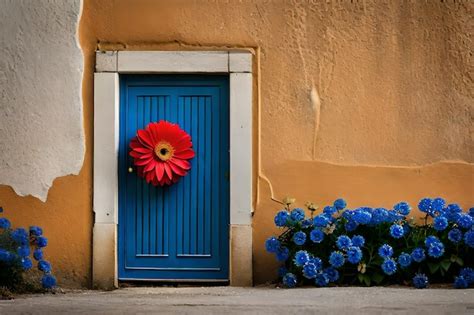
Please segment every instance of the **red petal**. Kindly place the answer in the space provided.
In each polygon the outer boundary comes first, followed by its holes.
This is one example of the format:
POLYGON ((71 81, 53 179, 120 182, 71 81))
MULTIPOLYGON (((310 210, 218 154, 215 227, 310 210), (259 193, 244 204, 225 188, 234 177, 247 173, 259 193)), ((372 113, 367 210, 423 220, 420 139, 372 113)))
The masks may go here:
POLYGON ((174 157, 176 158, 183 159, 190 159, 194 157, 195 155, 195 154, 194 150, 190 149, 186 149, 186 150, 179 151, 174 153, 174 157))
POLYGON ((133 151, 138 152, 143 154, 150 153, 151 151, 151 149, 142 147, 136 147, 138 148, 134 148, 133 151))
POLYGON ((145 130, 140 129, 140 130, 137 131, 138 137, 141 143, 144 143, 151 147, 155 146, 148 132, 145 130))
POLYGON ((165 171, 165 172, 167 175, 170 180, 172 177, 172 172, 170 167, 168 163, 163 163, 165 171))
POLYGON ((171 169, 173 172, 174 173, 180 176, 184 176, 186 173, 186 171, 180 167, 171 162, 169 164, 171 169))
POLYGON ((138 159, 140 160, 135 160, 134 163, 136 166, 144 166, 148 164, 149 162, 153 161, 153 158, 150 158, 145 160, 138 159))
POLYGON ((146 172, 152 171, 155 167, 157 163, 155 160, 153 160, 147 164, 144 169, 145 173, 146 172))
POLYGON ((185 170, 189 170, 191 167, 190 168, 190 164, 187 160, 175 159, 177 158, 174 158, 170 159, 170 162, 176 165, 185 170))
POLYGON ((158 180, 161 181, 163 177, 164 173, 164 166, 162 162, 158 162, 155 169, 155 172, 158 180))

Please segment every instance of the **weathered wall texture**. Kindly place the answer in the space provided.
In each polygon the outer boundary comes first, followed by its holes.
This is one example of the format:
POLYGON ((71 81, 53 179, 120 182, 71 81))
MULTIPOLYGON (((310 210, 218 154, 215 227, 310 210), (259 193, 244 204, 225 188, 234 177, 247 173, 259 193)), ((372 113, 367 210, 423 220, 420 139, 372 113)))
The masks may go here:
POLYGON ((81 4, 81 0, 0 0, 0 206, 4 207, 6 216, 13 220, 13 226, 41 225, 50 241, 46 252, 47 258, 52 260, 54 270, 62 285, 88 286, 90 277, 91 208, 90 195, 91 185, 90 174, 90 156, 84 160, 86 147, 84 129, 84 117, 88 123, 92 116, 86 109, 84 114, 81 96, 83 73, 83 59, 77 35, 81 4), (59 177, 80 172, 84 162, 84 169, 79 176, 59 177))
POLYGON ((76 36, 77 25, 80 12, 80 0, 56 1, 0 0, 0 7, 0 172, 0 184, 9 185, 21 196, 31 195, 45 201, 53 180, 58 177, 70 174, 78 174, 83 164, 85 146, 84 141, 83 118, 80 88, 82 80, 83 58, 76 36))
MULTIPOLYGON (((277 230, 272 227, 273 216, 280 206, 271 201, 271 186, 275 199, 290 195, 296 196, 302 206, 308 199, 323 205, 340 196, 347 198, 350 206, 377 205, 389 207, 399 200, 407 200, 413 204, 423 196, 442 196, 465 207, 474 205, 473 89, 472 84, 472 4, 468 1, 263 1, 210 1, 85 0, 80 26, 80 41, 85 60, 83 88, 87 159, 79 176, 62 178, 56 181, 46 204, 40 207, 37 218, 51 227, 61 221, 42 217, 48 214, 60 215, 61 220, 72 220, 90 232, 90 210, 91 168, 92 106, 94 52, 96 48, 131 50, 223 49, 237 47, 252 47, 259 53, 256 86, 260 92, 255 104, 255 160, 256 186, 254 228, 254 270, 255 284, 274 278, 274 259, 263 251, 263 240, 277 230)), ((37 206, 32 199, 20 199, 6 188, 0 191, 0 201, 7 200, 12 208, 20 201, 26 210, 37 206)), ((77 269, 78 256, 63 257, 60 251, 53 253, 64 271, 87 270, 84 265, 77 269)), ((89 259, 90 243, 71 237, 71 245, 89 259)))

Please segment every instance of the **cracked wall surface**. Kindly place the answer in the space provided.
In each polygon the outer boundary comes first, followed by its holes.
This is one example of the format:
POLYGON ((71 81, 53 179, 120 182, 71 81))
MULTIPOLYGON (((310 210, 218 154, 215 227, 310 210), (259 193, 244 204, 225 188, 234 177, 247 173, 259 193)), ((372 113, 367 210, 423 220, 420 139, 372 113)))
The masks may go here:
POLYGON ((405 200, 413 205, 423 196, 441 196, 464 207, 474 206, 474 176, 472 58, 472 1, 289 1, 252 0, 236 1, 205 0, 193 1, 106 0, 99 1, 85 0, 78 34, 84 55, 83 102, 86 148, 84 164, 79 176, 68 176, 56 179, 45 204, 32 197, 20 198, 7 187, 0 187, 0 200, 6 208, 22 210, 12 215, 16 223, 36 222, 46 227, 54 240, 47 250, 62 282, 82 287, 90 281, 91 178, 94 52, 98 48, 105 50, 217 50, 232 47, 249 47, 258 50, 256 91, 260 91, 254 106, 256 185, 253 227, 254 282, 258 284, 275 278, 276 264, 273 257, 264 251, 263 240, 278 231, 272 224, 274 214, 281 208, 270 197, 296 196, 299 207, 309 200, 323 206, 340 197, 346 197, 351 208, 364 205, 391 207, 396 201, 405 200), (64 223, 71 231, 64 233, 64 223))
POLYGON ((82 166, 85 150, 81 93, 83 58, 76 36, 77 25, 81 7, 80 0, 56 1, 0 0, 0 7, 0 184, 11 186, 19 196, 31 195, 45 201, 49 190, 55 178, 71 174, 78 174, 82 166))

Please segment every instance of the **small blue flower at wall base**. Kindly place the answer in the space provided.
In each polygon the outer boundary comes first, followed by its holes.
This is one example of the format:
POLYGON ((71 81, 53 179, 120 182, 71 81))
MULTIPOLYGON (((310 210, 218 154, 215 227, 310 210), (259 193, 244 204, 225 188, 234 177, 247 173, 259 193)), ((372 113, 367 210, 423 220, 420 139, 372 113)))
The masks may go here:
POLYGON ((461 214, 457 221, 457 223, 461 228, 465 229, 469 229, 471 228, 473 224, 473 220, 471 216, 467 214, 461 214))
POLYGON ((395 224, 390 227, 390 235, 394 238, 398 239, 404 236, 404 231, 403 226, 396 224, 395 224))
POLYGON ((431 205, 432 210, 438 212, 444 211, 443 210, 446 204, 445 200, 442 198, 434 198, 431 205))
POLYGON ((390 258, 393 254, 393 249, 390 245, 386 244, 383 245, 378 248, 378 253, 380 257, 385 258, 390 258))
POLYGON ((35 236, 42 236, 43 232, 43 231, 40 227, 36 226, 31 226, 29 229, 30 235, 35 236))
POLYGON ((432 213, 432 199, 428 198, 424 198, 422 199, 421 199, 418 205, 419 210, 425 213, 430 214, 432 213))
POLYGON ((346 208, 347 204, 345 200, 341 198, 334 200, 333 206, 338 210, 342 210, 346 208))
POLYGON ((336 245, 339 249, 343 250, 348 248, 348 247, 352 246, 352 242, 350 238, 346 235, 342 235, 338 237, 336 241, 336 245))
POLYGON ((474 217, 474 207, 471 207, 468 212, 468 214, 472 217, 474 217))
POLYGON ((291 273, 287 273, 282 279, 283 285, 289 288, 291 288, 295 287, 297 283, 297 279, 295 275, 291 273))
POLYGON ((453 283, 454 288, 459 289, 464 289, 468 287, 469 285, 466 279, 462 276, 455 277, 454 285, 453 283))
POLYGON ((306 219, 301 222, 301 227, 303 228, 307 228, 313 225, 313 223, 311 219, 306 219))
POLYGON ((425 246, 428 248, 433 245, 439 244, 441 243, 438 237, 431 235, 429 236, 427 236, 425 240, 425 246))
POLYGON ((397 265, 394 259, 388 258, 390 259, 385 259, 381 266, 382 269, 385 274, 389 275, 393 275, 397 270, 397 265))
POLYGON ((388 213, 387 209, 383 208, 375 208, 372 213, 372 217, 371 222, 372 225, 377 225, 381 223, 386 222, 388 219, 388 213))
POLYGON ((312 242, 317 243, 321 243, 323 241, 324 237, 324 233, 319 229, 313 229, 310 233, 310 238, 312 242))
POLYGON ((365 243, 365 240, 363 236, 359 235, 354 235, 351 240, 352 241, 352 245, 358 247, 363 247, 365 243))
POLYGON ((51 272, 51 266, 49 262, 42 260, 38 262, 38 268, 39 270, 44 272, 47 273, 51 272))
POLYGON ((474 230, 472 230, 467 232, 466 232, 464 236, 464 241, 468 247, 474 248, 474 230))
POLYGON ((338 251, 333 251, 330 255, 329 259, 329 263, 335 268, 339 268, 343 266, 345 262, 344 254, 338 251))
POLYGON ((11 238, 19 245, 25 245, 29 243, 29 239, 28 234, 25 229, 21 228, 17 228, 19 229, 15 229, 11 234, 11 238))
POLYGON ((18 256, 23 257, 28 257, 30 254, 30 247, 27 245, 22 245, 24 246, 18 247, 17 252, 18 256))
POLYGON ((420 248, 416 248, 412 251, 411 256, 413 260, 413 261, 418 262, 422 262, 426 257, 424 249, 420 248))
POLYGON ((323 228, 327 226, 329 223, 329 221, 327 217, 323 215, 319 215, 315 217, 314 216, 313 222, 314 226, 323 228))
POLYGON ((295 265, 300 267, 307 263, 308 262, 310 257, 309 256, 308 252, 303 250, 301 250, 295 253, 294 261, 295 265))
POLYGON ((38 261, 42 260, 44 255, 43 254, 43 250, 40 248, 34 250, 33 255, 34 259, 38 261))
POLYGON ((5 218, 0 218, 0 229, 9 229, 11 226, 11 224, 9 220, 5 218))
POLYGON ((303 267, 303 276, 308 279, 312 279, 316 277, 318 271, 316 267, 313 263, 307 262, 303 267))
POLYGON ((421 274, 419 273, 415 275, 412 280, 414 287, 418 289, 422 289, 427 287, 429 283, 428 278, 425 274, 421 274))
POLYGON ((437 258, 441 257, 444 253, 445 252, 445 248, 443 244, 441 243, 437 243, 439 244, 432 244, 428 249, 428 255, 432 257, 437 258))
POLYGON ((308 261, 308 263, 314 264, 317 270, 319 271, 321 270, 323 265, 322 260, 318 257, 310 257, 308 261))
POLYGON ((280 243, 278 239, 275 237, 269 237, 265 242, 265 246, 266 250, 270 253, 276 253, 279 247, 280 247, 280 243))
POLYGON ((47 274, 42 277, 41 281, 43 288, 47 289, 51 289, 55 287, 57 282, 55 277, 50 274, 47 274))
POLYGON ((352 264, 358 264, 362 258, 362 252, 360 248, 355 246, 351 246, 349 247, 348 247, 346 252, 347 256, 347 260, 352 264))
POLYGON ((25 257, 21 259, 22 268, 25 270, 28 270, 32 268, 33 266, 33 264, 30 258, 29 257, 25 257))
POLYGON ((296 245, 303 246, 306 241, 306 234, 304 232, 300 231, 298 232, 296 232, 293 237, 293 241, 296 245))
POLYGON ((403 202, 399 202, 401 203, 397 203, 394 207, 394 210, 405 216, 409 214, 411 210, 411 207, 407 204, 409 203, 403 202))
POLYGON ((412 260, 411 255, 410 255, 406 253, 401 253, 399 257, 398 258, 398 263, 402 268, 406 268, 407 267, 411 264, 412 260))
POLYGON ((321 272, 317 274, 315 278, 315 284, 320 287, 324 287, 328 285, 329 283, 329 278, 326 273, 321 272))
POLYGON ((36 245, 39 247, 46 247, 48 243, 48 242, 47 238, 43 237, 44 236, 40 236, 36 238, 36 245))
POLYGON ((0 248, 0 262, 10 263, 11 262, 14 260, 14 256, 11 252, 4 249, 0 248))
POLYGON ((330 282, 335 282, 340 279, 339 278, 340 276, 338 270, 333 267, 329 267, 325 269, 324 268, 323 272, 328 278, 330 282))
POLYGON ((446 229, 448 226, 448 221, 446 217, 439 216, 435 218, 433 222, 433 228, 438 231, 442 231, 446 229))
POLYGON ((304 210, 300 208, 296 208, 292 210, 290 216, 293 221, 297 221, 298 222, 303 220, 305 216, 304 210))
POLYGON ((355 221, 351 220, 352 221, 348 221, 345 225, 345 229, 347 232, 351 232, 357 229, 358 225, 355 221))
POLYGON ((323 212, 325 215, 330 216, 331 216, 338 211, 336 207, 330 206, 326 206, 325 208, 324 206, 323 212))
POLYGON ((473 269, 469 267, 465 267, 467 268, 462 268, 460 272, 460 276, 464 277, 468 283, 469 284, 470 284, 474 283, 474 269, 473 269))
POLYGON ((369 224, 372 218, 372 215, 368 212, 359 208, 359 209, 354 210, 356 211, 354 215, 353 214, 353 219, 356 223, 361 224, 369 224))
POLYGON ((289 217, 290 217, 290 214, 285 210, 280 210, 276 215, 274 219, 274 222, 277 227, 282 227, 286 225, 289 217))
POLYGON ((455 243, 459 243, 462 239, 463 236, 462 231, 456 228, 455 228, 451 230, 450 230, 448 234, 448 238, 451 242, 455 243))
POLYGON ((276 253, 276 255, 277 261, 282 262, 286 261, 289 258, 290 254, 289 249, 286 247, 279 247, 276 253))

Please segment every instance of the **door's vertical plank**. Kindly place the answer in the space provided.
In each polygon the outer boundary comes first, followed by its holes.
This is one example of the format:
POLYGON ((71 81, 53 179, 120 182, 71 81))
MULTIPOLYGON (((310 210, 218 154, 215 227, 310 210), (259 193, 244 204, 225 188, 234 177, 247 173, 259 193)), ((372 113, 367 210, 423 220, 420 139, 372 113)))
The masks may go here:
POLYGON ((218 231, 219 227, 218 214, 220 207, 219 201, 220 199, 219 189, 220 181, 220 151, 219 153, 221 128, 220 119, 221 115, 220 114, 221 109, 217 101, 213 95, 210 100, 212 105, 212 119, 213 123, 212 136, 212 154, 211 158, 212 162, 212 185, 211 196, 212 200, 211 205, 212 207, 210 215, 211 216, 210 220, 212 226, 210 230, 211 232, 210 237, 211 247, 210 251, 212 256, 217 257, 219 248, 218 240, 219 236, 218 231))
MULTIPOLYGON (((177 254, 184 254, 183 247, 184 240, 183 237, 183 214, 184 208, 183 210, 184 199, 183 201, 184 193, 184 185, 186 178, 181 178, 180 180, 181 184, 178 185, 177 190, 177 204, 176 209, 177 213, 176 224, 177 230, 176 234, 177 248, 177 254)), ((176 103, 177 111, 177 122, 184 131, 185 128, 184 123, 184 119, 183 98, 177 95, 177 105, 176 103)))
MULTIPOLYGON (((142 189, 142 198, 143 220, 143 254, 150 254, 149 248, 150 244, 150 239, 149 235, 150 227, 150 209, 149 204, 150 200, 149 195, 150 185, 152 185, 148 183, 143 179, 141 179, 142 189)), ((142 119, 143 123, 141 128, 143 129, 147 126, 150 121, 150 107, 151 109, 150 100, 149 96, 144 97, 143 110, 143 115, 142 119)))
MULTIPOLYGON (((164 243, 163 246, 165 254, 169 254, 170 250, 170 244, 171 240, 169 240, 175 236, 169 234, 170 229, 169 227, 170 223, 169 218, 169 214, 171 210, 170 207, 170 194, 169 187, 165 186, 163 189, 164 208, 163 217, 163 233, 164 237, 163 239, 164 243)), ((168 95, 164 97, 163 116, 162 116, 164 120, 168 120, 169 118, 170 96, 168 95)))
MULTIPOLYGON (((142 193, 142 178, 136 176, 134 181, 136 185, 136 213, 137 221, 136 219, 137 224, 136 229, 136 244, 137 242, 136 250, 136 254, 143 254, 143 241, 144 243, 143 236, 143 213, 142 202, 143 198, 142 193)), ((143 128, 143 101, 144 103, 143 97, 137 97, 136 104, 136 127, 135 134, 138 129, 143 128)))
POLYGON ((198 162, 198 174, 196 186, 197 192, 197 224, 196 222, 197 230, 197 243, 196 254, 204 254, 204 229, 203 231, 204 223, 204 191, 205 161, 206 150, 205 143, 206 134, 205 133, 206 130, 205 125, 205 108, 204 97, 198 97, 197 103, 198 111, 198 143, 199 151, 197 156, 198 162))
MULTIPOLYGON (((190 231, 191 239, 190 254, 197 254, 197 243, 198 239, 197 234, 197 196, 199 169, 199 158, 200 152, 199 141, 195 141, 196 147, 195 146, 196 157, 192 160, 194 160, 195 164, 190 173, 191 179, 191 200, 190 231)), ((192 108, 191 135, 192 138, 198 140, 198 117, 199 113, 198 102, 198 97, 191 97, 192 108)))
MULTIPOLYGON (((149 238, 150 242, 149 247, 149 254, 156 254, 157 252, 157 219, 156 220, 157 208, 156 204, 157 202, 156 197, 157 191, 157 187, 149 185, 149 238)), ((149 123, 153 123, 157 122, 158 118, 158 113, 157 109, 158 103, 158 96, 150 96, 150 112, 149 123)))
POLYGON ((204 210, 204 220, 203 224, 204 236, 204 247, 203 254, 210 254, 210 234, 211 226, 210 222, 211 202, 211 189, 212 191, 211 177, 212 163, 211 165, 212 153, 212 149, 211 145, 212 139, 212 118, 211 114, 212 112, 211 108, 212 104, 209 97, 205 97, 205 124, 206 128, 205 133, 205 163, 204 190, 205 194, 204 199, 205 199, 204 210))
MULTIPOLYGON (((157 232, 158 238, 157 243, 158 247, 157 254, 165 254, 164 245, 165 238, 164 229, 164 202, 165 196, 163 192, 163 187, 157 187, 157 224, 158 228, 157 232)), ((158 96, 158 115, 157 120, 160 120, 164 118, 165 102, 166 96, 158 96)))
MULTIPOLYGON (((190 229, 191 197, 190 191, 191 185, 191 175, 194 164, 194 161, 191 161, 191 169, 187 176, 184 179, 183 206, 183 254, 190 254, 190 229)), ((191 135, 191 101, 190 97, 182 97, 184 101, 184 105, 183 109, 184 111, 184 126, 187 133, 191 135)))

